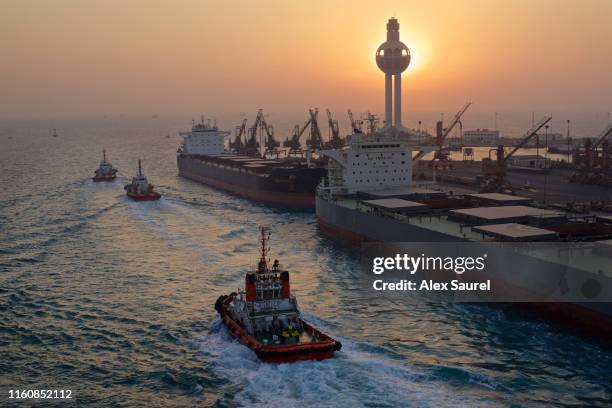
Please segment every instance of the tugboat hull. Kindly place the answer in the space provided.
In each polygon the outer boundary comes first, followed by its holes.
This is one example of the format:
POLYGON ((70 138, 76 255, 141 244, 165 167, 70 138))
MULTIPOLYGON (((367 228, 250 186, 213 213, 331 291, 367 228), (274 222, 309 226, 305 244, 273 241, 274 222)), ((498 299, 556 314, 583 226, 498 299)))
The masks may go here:
POLYGON ((127 191, 127 196, 131 199, 135 201, 155 201, 160 199, 161 195, 158 193, 150 193, 143 195, 139 194, 135 194, 128 192, 127 191))
POLYGON ((323 360, 332 357, 334 352, 340 350, 342 346, 340 342, 335 340, 304 321, 300 319, 300 321, 306 331, 319 340, 307 343, 300 343, 288 345, 267 345, 262 343, 248 333, 236 322, 232 318, 227 309, 235 294, 228 296, 221 296, 215 304, 215 308, 220 315, 224 324, 227 326, 232 336, 242 344, 254 351, 260 360, 270 363, 287 363, 301 361, 323 360))
POLYGON ((105 176, 95 176, 91 179, 95 182, 108 182, 113 181, 116 179, 116 175, 114 173, 113 175, 105 176))

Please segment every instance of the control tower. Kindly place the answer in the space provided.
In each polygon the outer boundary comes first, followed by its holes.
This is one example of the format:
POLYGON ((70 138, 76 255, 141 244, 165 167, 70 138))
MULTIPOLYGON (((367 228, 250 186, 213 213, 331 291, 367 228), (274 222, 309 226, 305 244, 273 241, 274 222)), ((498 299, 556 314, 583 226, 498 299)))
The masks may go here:
POLYGON ((377 65, 385 74, 385 127, 396 126, 394 127, 402 129, 401 108, 401 74, 408 66, 410 62, 410 52, 407 46, 399 40, 399 24, 396 18, 389 18, 387 25, 387 40, 378 49, 376 53, 376 61, 377 65), (392 108, 394 101, 394 107, 395 119, 393 123, 393 113, 392 108), (392 76, 394 84, 394 95, 392 95, 393 84, 392 83, 392 76))

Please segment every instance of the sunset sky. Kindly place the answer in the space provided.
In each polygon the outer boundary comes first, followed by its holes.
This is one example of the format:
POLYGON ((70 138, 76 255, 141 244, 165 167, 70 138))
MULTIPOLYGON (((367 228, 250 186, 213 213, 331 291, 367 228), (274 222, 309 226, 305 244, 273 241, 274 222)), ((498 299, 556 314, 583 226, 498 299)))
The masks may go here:
POLYGON ((272 111, 302 111, 309 107, 382 111, 383 107, 383 75, 374 64, 374 51, 385 38, 386 20, 393 15, 399 19, 401 38, 413 53, 413 62, 404 76, 404 110, 454 110, 470 99, 480 111, 526 110, 609 111, 612 107, 612 0, 570 0, 367 1, 286 1, 120 0, 90 1, 62 0, 2 0, 0 16, 0 49, 2 57, 0 81, 0 116, 181 113, 252 111, 259 107, 272 111))

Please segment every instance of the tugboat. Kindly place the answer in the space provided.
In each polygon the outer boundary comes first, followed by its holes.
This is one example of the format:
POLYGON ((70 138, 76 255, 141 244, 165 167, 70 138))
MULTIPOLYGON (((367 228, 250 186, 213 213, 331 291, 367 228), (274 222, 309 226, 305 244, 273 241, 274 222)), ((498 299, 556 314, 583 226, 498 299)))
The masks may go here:
POLYGON ((247 273, 245 279, 245 290, 219 297, 214 306, 233 337, 256 353, 262 361, 272 363, 285 363, 306 360, 321 360, 332 357, 334 352, 341 349, 342 344, 303 320, 299 311, 296 298, 291 295, 288 271, 281 268, 279 261, 275 260, 271 268, 267 259, 269 234, 266 228, 261 227, 261 257, 258 263, 257 270, 247 273))
POLYGON ((139 159, 138 164, 138 174, 134 177, 132 179, 131 183, 124 186, 124 188, 128 197, 135 201, 153 201, 158 200, 161 196, 159 193, 155 192, 152 184, 149 184, 147 179, 142 173, 141 166, 141 162, 139 159))
POLYGON ((113 168, 112 164, 107 161, 106 158, 105 150, 103 150, 103 159, 100 163, 99 168, 95 172, 95 176, 93 177, 93 181, 96 182, 109 181, 113 181, 116 177, 117 169, 113 168))

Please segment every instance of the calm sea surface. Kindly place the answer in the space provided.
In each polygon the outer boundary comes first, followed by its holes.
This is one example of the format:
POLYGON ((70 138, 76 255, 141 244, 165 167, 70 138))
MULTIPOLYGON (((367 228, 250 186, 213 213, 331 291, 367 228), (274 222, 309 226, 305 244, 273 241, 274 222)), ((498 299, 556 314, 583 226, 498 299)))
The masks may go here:
MULTIPOLYGON (((356 275, 362 274, 358 254, 321 236, 313 213, 298 213, 270 209, 178 177, 175 158, 179 130, 189 126, 188 119, 114 118, 102 119, 42 120, 0 120, 0 386, 5 394, 7 388, 72 388, 78 406, 143 406, 380 407, 403 406, 610 406, 612 402, 612 349, 507 308, 445 304, 405 297, 387 298, 360 290, 356 275), (244 273, 257 262, 257 229, 261 224, 272 227, 272 251, 292 273, 293 287, 306 318, 341 340, 344 349, 332 360, 284 365, 261 364, 249 350, 232 342, 212 308, 217 297, 243 286, 244 273), (157 203, 136 203, 126 200, 122 186, 135 172, 138 158, 142 158, 144 172, 164 197, 157 203), (94 184, 90 178, 100 159, 102 147, 121 175, 113 184, 94 184), (52 127, 58 128, 59 137, 51 138, 52 127)), ((2 394, 0 406, 10 405, 2 394)))

